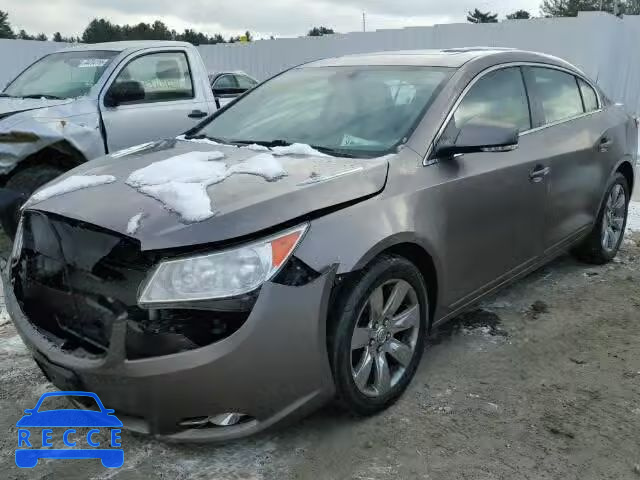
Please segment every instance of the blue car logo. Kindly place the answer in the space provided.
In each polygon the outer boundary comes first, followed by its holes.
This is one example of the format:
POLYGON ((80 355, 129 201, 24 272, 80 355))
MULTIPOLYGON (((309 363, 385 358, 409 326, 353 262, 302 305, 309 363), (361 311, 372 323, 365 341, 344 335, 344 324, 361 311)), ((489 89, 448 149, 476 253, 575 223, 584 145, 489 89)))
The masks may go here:
POLYGON ((34 408, 25 410, 25 415, 17 422, 18 432, 18 447, 15 452, 15 464, 21 468, 34 468, 40 458, 65 459, 99 459, 106 468, 120 468, 124 462, 124 455, 120 439, 122 423, 114 414, 114 410, 105 409, 99 398, 95 393, 75 391, 44 393, 34 408), (93 399, 100 411, 95 411, 80 409, 61 409, 45 411, 39 411, 44 401, 52 397, 83 397, 93 399), (108 448, 104 448, 95 437, 101 433, 101 429, 110 430, 108 448), (90 428, 86 436, 78 434, 75 428, 90 428), (29 429, 43 427, 41 438, 29 429), (64 428, 64 433, 54 435, 54 428, 64 428), (63 444, 66 448, 54 449, 54 442, 63 444))

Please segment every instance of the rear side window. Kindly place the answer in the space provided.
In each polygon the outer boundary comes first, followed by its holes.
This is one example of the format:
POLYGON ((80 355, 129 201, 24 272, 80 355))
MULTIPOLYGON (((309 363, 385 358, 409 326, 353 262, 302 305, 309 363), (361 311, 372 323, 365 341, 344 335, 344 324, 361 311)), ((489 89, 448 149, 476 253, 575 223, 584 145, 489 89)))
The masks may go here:
POLYGON ((222 75, 215 81, 213 85, 213 89, 217 90, 236 89, 238 88, 238 84, 234 75, 222 75))
POLYGON ((597 96, 593 88, 584 81, 578 78, 578 82, 586 112, 590 112, 594 111, 598 109, 598 103, 597 96))
POLYGON ((450 124, 447 128, 460 128, 467 124, 489 125, 516 128, 520 131, 531 129, 530 112, 522 75, 519 67, 509 67, 492 72, 480 78, 467 93, 455 112, 450 124))
POLYGON ((564 120, 584 113, 581 95, 576 81, 576 77, 570 74, 555 69, 536 67, 531 68, 531 78, 535 95, 540 104, 544 118, 544 124, 552 123, 564 120))
POLYGON ((130 81, 137 81, 143 86, 145 94, 145 102, 169 101, 193 98, 194 94, 190 70, 186 55, 181 52, 164 52, 145 55, 133 60, 121 71, 116 79, 115 83, 130 81))

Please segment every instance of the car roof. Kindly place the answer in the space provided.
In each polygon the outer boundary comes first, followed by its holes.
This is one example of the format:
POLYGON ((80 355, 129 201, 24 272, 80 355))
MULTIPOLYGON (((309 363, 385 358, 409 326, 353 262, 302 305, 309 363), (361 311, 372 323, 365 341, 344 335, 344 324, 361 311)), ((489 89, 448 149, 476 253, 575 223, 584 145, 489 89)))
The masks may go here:
POLYGON ((61 50, 62 51, 90 51, 97 50, 120 51, 162 47, 189 47, 193 46, 189 42, 167 41, 129 41, 111 42, 87 44, 80 44, 61 50))
POLYGON ((319 60, 303 65, 307 67, 342 66, 360 66, 373 65, 380 66, 387 65, 410 66, 425 66, 458 68, 473 60, 493 56, 514 58, 521 54, 528 61, 537 60, 543 62, 555 64, 561 63, 568 65, 565 61, 552 56, 536 52, 531 52, 509 48, 493 47, 462 47, 434 50, 413 50, 387 51, 349 55, 319 60))

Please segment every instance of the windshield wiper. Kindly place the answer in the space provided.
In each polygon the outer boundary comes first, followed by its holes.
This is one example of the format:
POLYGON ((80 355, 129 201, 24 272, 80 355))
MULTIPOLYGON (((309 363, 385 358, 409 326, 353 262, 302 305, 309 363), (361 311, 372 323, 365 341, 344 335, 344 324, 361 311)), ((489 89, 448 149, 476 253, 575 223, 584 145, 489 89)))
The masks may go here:
POLYGON ((217 143, 223 144, 227 144, 232 143, 227 140, 221 138, 213 137, 203 134, 196 134, 194 135, 185 135, 185 140, 200 140, 205 139, 210 140, 217 143))
POLYGON ((242 140, 234 140, 229 140, 229 143, 241 145, 249 145, 254 144, 262 146, 269 148, 274 147, 278 147, 282 146, 283 147, 290 146, 292 143, 288 141, 280 139, 272 140, 268 141, 242 140))
POLYGON ((0 98, 16 98, 11 95, 4 93, 0 93, 0 98))
POLYGON ((60 100, 64 98, 47 94, 32 94, 28 95, 25 95, 20 98, 31 99, 38 99, 42 98, 56 100, 60 100))

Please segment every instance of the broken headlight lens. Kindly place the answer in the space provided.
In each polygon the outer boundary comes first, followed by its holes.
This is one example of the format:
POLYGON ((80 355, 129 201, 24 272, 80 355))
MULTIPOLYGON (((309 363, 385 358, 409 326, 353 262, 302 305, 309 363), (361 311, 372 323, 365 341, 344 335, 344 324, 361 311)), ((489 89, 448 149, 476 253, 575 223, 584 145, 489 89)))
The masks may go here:
POLYGON ((287 261, 308 228, 308 223, 260 241, 220 252, 165 261, 157 266, 142 290, 137 303, 142 306, 228 298, 251 292, 273 277, 287 261))

